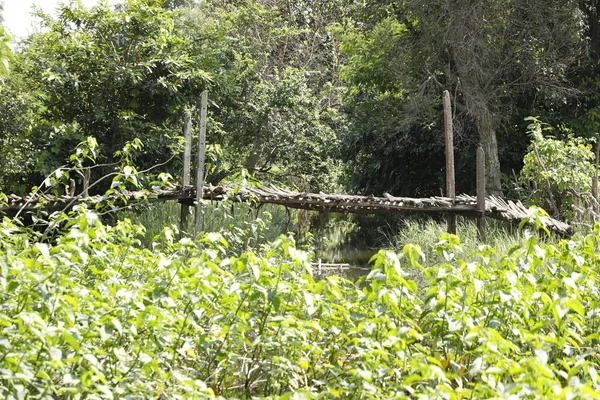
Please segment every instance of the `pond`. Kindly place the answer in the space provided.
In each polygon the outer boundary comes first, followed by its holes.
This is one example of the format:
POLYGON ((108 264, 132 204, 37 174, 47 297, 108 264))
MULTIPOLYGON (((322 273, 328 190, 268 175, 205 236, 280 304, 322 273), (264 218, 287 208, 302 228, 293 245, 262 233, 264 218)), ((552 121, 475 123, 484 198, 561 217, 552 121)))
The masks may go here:
POLYGON ((328 213, 320 213, 311 219, 310 230, 315 239, 314 247, 315 255, 315 273, 321 276, 338 275, 351 280, 356 280, 372 271, 369 261, 385 244, 385 239, 382 239, 382 230, 373 226, 379 222, 364 216, 334 214, 328 213))

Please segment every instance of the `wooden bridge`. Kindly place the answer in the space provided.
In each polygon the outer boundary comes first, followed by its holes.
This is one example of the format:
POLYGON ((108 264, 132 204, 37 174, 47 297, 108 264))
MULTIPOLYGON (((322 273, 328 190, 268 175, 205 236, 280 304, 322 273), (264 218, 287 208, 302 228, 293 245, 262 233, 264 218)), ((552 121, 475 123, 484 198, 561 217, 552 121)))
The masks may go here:
MULTIPOLYGON (((494 196, 486 196, 485 175, 485 154, 480 146, 477 151, 476 176, 477 197, 466 195, 455 196, 454 159, 451 105, 449 91, 444 91, 444 129, 446 148, 446 180, 448 197, 413 198, 397 197, 387 194, 381 197, 316 193, 304 193, 289 191, 274 187, 236 187, 204 185, 204 163, 207 103, 207 91, 203 91, 201 101, 201 119, 198 145, 197 188, 190 186, 191 147, 191 115, 186 112, 184 125, 185 147, 183 158, 183 186, 151 191, 134 191, 109 195, 87 196, 90 173, 89 167, 84 170, 83 194, 58 196, 45 194, 31 194, 23 197, 16 195, 8 195, 5 201, 0 201, 0 213, 14 217, 43 209, 48 211, 67 210, 78 204, 84 203, 94 206, 99 206, 105 203, 121 206, 144 201, 161 201, 176 200, 185 205, 197 204, 195 233, 200 232, 201 210, 198 199, 223 201, 229 199, 240 202, 248 202, 277 204, 291 208, 328 212, 373 214, 380 213, 415 213, 444 214, 448 215, 449 232, 455 231, 455 214, 477 218, 480 237, 485 238, 484 229, 486 217, 517 223, 529 219, 533 212, 518 201, 513 201, 494 196), (196 196, 201 187, 203 191, 202 196, 196 196)), ((541 222, 550 230, 563 235, 568 235, 573 232, 570 225, 549 217, 541 217, 541 222)), ((187 212, 182 209, 182 226, 187 226, 187 212)))
MULTIPOLYGON (((293 192, 274 187, 234 187, 209 185, 204 187, 202 199, 219 201, 229 199, 239 202, 247 202, 277 204, 291 208, 329 212, 375 214, 380 213, 417 213, 462 215, 472 217, 480 217, 482 213, 478 208, 476 196, 460 195, 454 199, 445 197, 415 198, 396 197, 387 194, 381 197, 367 196, 293 192)), ((177 200, 181 203, 191 205, 196 201, 196 190, 191 187, 173 187, 166 189, 151 191, 134 191, 118 195, 99 195, 87 197, 79 196, 30 195, 22 197, 15 195, 9 195, 6 202, 0 206, 0 212, 12 216, 42 208, 49 211, 70 209, 77 204, 85 203, 94 205, 110 201, 119 206, 144 201, 162 201, 177 200)), ((489 195, 485 200, 485 217, 517 223, 531 216, 532 211, 518 201, 513 201, 489 195)), ((542 221, 548 229, 562 235, 569 235, 572 231, 571 226, 561 221, 548 217, 541 217, 542 221)))

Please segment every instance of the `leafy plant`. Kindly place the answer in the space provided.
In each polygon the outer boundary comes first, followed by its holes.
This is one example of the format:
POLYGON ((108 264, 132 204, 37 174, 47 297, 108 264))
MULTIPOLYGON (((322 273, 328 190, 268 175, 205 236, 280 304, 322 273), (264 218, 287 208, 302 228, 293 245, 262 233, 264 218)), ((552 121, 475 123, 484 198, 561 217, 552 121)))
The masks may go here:
POLYGON ((593 234, 552 244, 540 243, 535 235, 497 256, 489 245, 466 251, 459 237, 444 233, 434 249, 439 259, 428 261, 419 245, 406 244, 401 252, 381 251, 373 258, 373 271, 357 285, 333 275, 319 281, 313 279, 309 255, 296 247, 293 239, 285 236, 257 249, 235 251, 221 233, 207 233, 196 243, 187 238, 177 241, 175 231, 167 227, 148 250, 140 244, 144 229, 125 220, 104 226, 94 211, 78 206, 72 213, 53 216, 61 224, 63 233, 50 242, 38 240, 36 235, 5 218, 0 225, 0 393, 3 398, 203 398, 215 397, 336 398, 444 397, 453 399, 524 396, 596 398, 600 389, 597 374, 600 362, 597 352, 600 317, 598 313, 600 224, 593 234), (406 275, 417 268, 424 276, 418 283, 406 275))
POLYGON ((14 58, 12 51, 9 45, 11 38, 9 34, 5 32, 4 27, 0 25, 0 84, 2 84, 4 79, 8 74, 10 70, 9 64, 14 58))
POLYGON ((531 201, 547 209, 554 214, 572 219, 576 213, 575 206, 585 200, 592 201, 591 197, 592 180, 595 170, 593 163, 594 157, 591 145, 587 143, 585 139, 574 137, 571 133, 563 140, 543 135, 544 131, 549 131, 553 129, 536 118, 530 117, 526 119, 531 122, 528 128, 528 132, 532 139, 529 151, 524 158, 524 166, 521 172, 521 182, 531 187, 531 201))
POLYGON ((137 137, 146 144, 145 152, 138 155, 137 164, 143 168, 162 162, 170 156, 171 138, 180 133, 181 111, 192 104, 212 78, 202 67, 202 56, 192 51, 192 43, 186 39, 182 27, 178 22, 182 11, 165 9, 161 0, 129 0, 115 9, 104 2, 87 10, 79 1, 59 6, 55 16, 39 13, 42 30, 30 37, 18 56, 15 72, 38 105, 36 112, 25 132, 9 132, 20 135, 19 143, 26 141, 33 149, 37 162, 36 169, 46 174, 66 161, 73 147, 88 136, 94 136, 98 141, 97 160, 101 163, 137 137))

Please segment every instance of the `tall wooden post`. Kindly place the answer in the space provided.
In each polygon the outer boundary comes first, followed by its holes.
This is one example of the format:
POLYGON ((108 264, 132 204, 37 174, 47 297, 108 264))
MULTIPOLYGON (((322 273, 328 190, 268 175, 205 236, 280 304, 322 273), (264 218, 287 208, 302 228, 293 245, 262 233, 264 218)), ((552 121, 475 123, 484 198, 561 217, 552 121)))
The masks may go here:
POLYGON ((206 135, 207 104, 208 102, 208 92, 206 89, 201 96, 201 115, 198 148, 198 163, 197 170, 196 193, 196 206, 195 223, 194 236, 198 235, 202 229, 202 223, 203 219, 202 206, 204 182, 205 159, 206 135))
POLYGON ((592 202, 593 204, 591 209, 592 211, 590 220, 593 225, 598 219, 599 207, 599 178, 600 156, 600 134, 597 134, 596 146, 595 167, 595 171, 592 184, 592 202))
MULTIPOLYGON (((184 132, 185 144, 183 158, 183 174, 182 183, 184 190, 190 186, 191 154, 192 143, 191 132, 192 128, 191 115, 189 111, 186 111, 184 118, 184 132)), ((181 204, 180 231, 185 233, 188 229, 189 204, 181 204)))
POLYGON ((485 205, 486 197, 485 186, 486 188, 485 165, 485 154, 483 149, 480 145, 477 150, 476 163, 477 210, 477 221, 478 233, 480 240, 485 241, 485 220, 486 210, 485 205))
MULTIPOLYGON (((455 190, 454 150, 453 143, 453 127, 451 101, 449 92, 446 89, 443 94, 444 116, 445 149, 446 163, 446 196, 454 200, 456 195, 455 190)), ((456 215, 449 212, 447 222, 447 229, 449 233, 456 234, 456 215)))
POLYGON ((83 184, 82 197, 86 199, 89 195, 90 174, 91 171, 89 167, 85 167, 83 173, 83 184))
POLYGON ((71 178, 70 180, 69 189, 69 194, 68 192, 69 197, 73 198, 75 196, 76 188, 76 182, 75 180, 71 178))

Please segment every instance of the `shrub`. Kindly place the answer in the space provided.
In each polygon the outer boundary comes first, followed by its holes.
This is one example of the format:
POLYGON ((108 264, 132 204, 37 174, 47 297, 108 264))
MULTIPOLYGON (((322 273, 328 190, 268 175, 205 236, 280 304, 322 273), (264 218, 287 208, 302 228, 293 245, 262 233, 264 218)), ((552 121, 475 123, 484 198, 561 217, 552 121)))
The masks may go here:
POLYGON ((335 276, 318 281, 312 278, 309 255, 295 247, 293 239, 284 236, 258 250, 234 254, 220 233, 206 233, 197 244, 186 238, 177 241, 168 227, 149 249, 139 245, 144 229, 125 220, 112 226, 102 224, 94 213, 81 207, 64 219, 64 233, 51 243, 39 242, 32 233, 4 219, 0 226, 0 397, 10 399, 211 398, 215 397, 324 398, 482 398, 499 397, 598 398, 600 303, 600 224, 593 235, 554 244, 539 244, 535 235, 496 258, 488 245, 466 253, 456 235, 443 234, 435 249, 441 260, 427 264, 419 246, 407 244, 400 253, 382 251, 373 258, 373 271, 358 285, 335 276), (419 285, 406 276, 406 270, 421 269, 425 280, 419 285))
POLYGON ((594 157, 591 146, 583 139, 568 135, 565 140, 560 140, 553 137, 544 137, 543 130, 551 130, 536 118, 530 117, 531 123, 528 128, 528 132, 533 139, 528 152, 524 158, 524 166, 521 172, 521 181, 527 185, 532 184, 531 202, 543 207, 556 216, 562 216, 573 219, 576 214, 575 206, 579 204, 579 200, 590 200, 593 176, 595 171, 593 163, 594 157))

